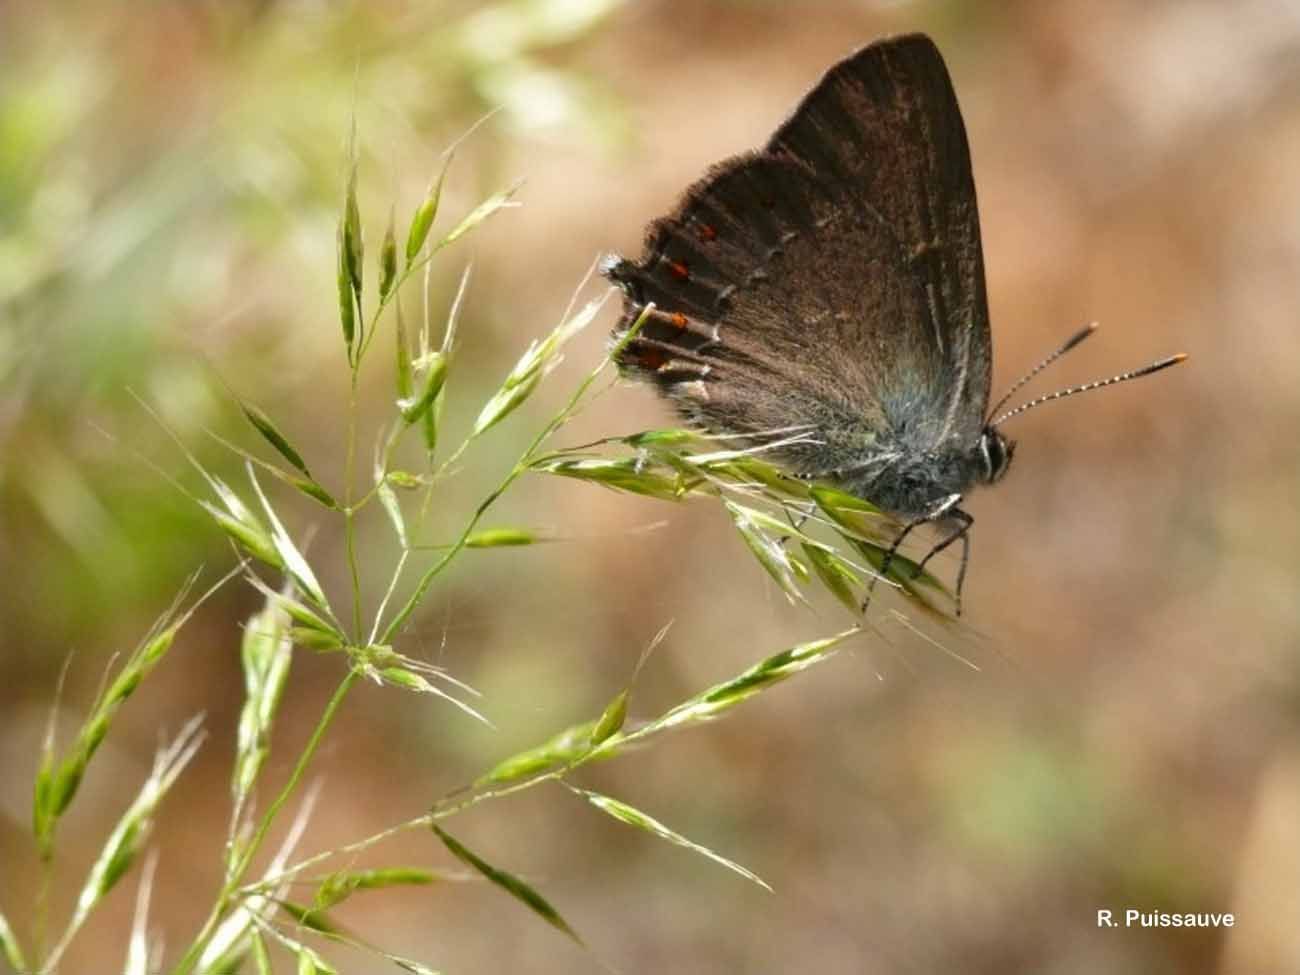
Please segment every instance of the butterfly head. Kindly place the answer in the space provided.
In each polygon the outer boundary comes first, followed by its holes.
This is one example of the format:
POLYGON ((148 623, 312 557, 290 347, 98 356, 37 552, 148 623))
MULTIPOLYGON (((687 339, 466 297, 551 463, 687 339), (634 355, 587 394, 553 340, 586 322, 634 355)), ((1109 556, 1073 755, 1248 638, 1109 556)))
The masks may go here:
POLYGON ((1012 461, 1017 443, 1007 438, 991 425, 983 430, 977 445, 977 455, 979 460, 978 475, 981 482, 992 485, 997 482, 1004 476, 1012 461))

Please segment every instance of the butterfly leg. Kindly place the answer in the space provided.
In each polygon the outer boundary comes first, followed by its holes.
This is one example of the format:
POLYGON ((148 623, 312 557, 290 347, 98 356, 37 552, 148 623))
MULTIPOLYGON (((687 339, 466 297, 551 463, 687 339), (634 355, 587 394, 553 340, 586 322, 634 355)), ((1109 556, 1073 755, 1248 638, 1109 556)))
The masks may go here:
MULTIPOLYGON (((970 547, 970 540, 969 531, 962 532, 962 556, 957 578, 955 598, 955 610, 958 617, 962 615, 962 595, 965 577, 968 564, 970 547)), ((973 523, 973 517, 967 525, 967 530, 973 523)))
MULTIPOLYGON (((862 613, 866 612, 878 581, 887 575, 902 544, 914 529, 924 524, 930 523, 948 516, 955 511, 961 511, 956 506, 961 500, 961 494, 952 494, 940 501, 931 511, 908 522, 886 552, 879 569, 868 585, 867 593, 862 606, 862 613)), ((940 549, 953 541, 969 527, 968 523, 960 532, 944 542, 940 549)), ((970 515, 960 512, 968 520, 970 515)))
POLYGON ((930 559, 959 539, 963 544, 961 562, 957 578, 955 598, 956 613, 959 617, 962 612, 961 595, 969 557, 969 531, 974 521, 973 516, 954 505, 946 512, 946 516, 958 522, 959 526, 944 539, 933 547, 914 569, 913 578, 919 577, 930 559))
POLYGON ((886 576, 888 572, 894 557, 902 543, 911 532, 920 525, 926 523, 926 519, 920 518, 912 521, 905 525, 900 533, 888 550, 882 560, 880 569, 873 575, 868 585, 866 594, 861 607, 861 613, 865 615, 874 593, 875 588, 880 579, 886 576))
MULTIPOLYGON (((810 505, 806 510, 802 510, 797 518, 791 518, 791 524, 794 532, 799 533, 812 515, 815 506, 810 505)), ((778 544, 783 547, 787 545, 793 535, 787 534, 782 536, 778 540, 778 544)))
POLYGON ((811 518, 812 514, 815 509, 815 505, 810 504, 806 510, 802 510, 793 525, 796 531, 800 531, 807 522, 811 518))

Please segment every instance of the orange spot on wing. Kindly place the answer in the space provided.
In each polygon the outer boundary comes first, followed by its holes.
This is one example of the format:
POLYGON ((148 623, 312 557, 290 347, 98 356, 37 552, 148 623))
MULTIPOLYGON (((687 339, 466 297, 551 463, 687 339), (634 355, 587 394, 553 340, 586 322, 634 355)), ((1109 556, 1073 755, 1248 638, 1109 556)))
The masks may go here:
POLYGON ((679 261, 670 261, 668 265, 671 274, 676 278, 684 281, 689 279, 690 275, 690 271, 688 266, 685 262, 679 261))
POLYGON ((714 241, 717 237, 717 230, 710 224, 704 223, 699 225, 698 234, 699 238, 704 241, 714 241))
POLYGON ((630 350, 629 357, 633 364, 642 369, 649 371, 656 371, 667 362, 667 356, 661 350, 650 347, 640 347, 630 350))

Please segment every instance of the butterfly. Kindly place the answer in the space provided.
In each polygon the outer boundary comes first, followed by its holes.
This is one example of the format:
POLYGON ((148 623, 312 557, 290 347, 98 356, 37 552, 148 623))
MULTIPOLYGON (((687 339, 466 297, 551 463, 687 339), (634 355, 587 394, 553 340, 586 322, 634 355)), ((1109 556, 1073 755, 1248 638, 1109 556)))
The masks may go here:
POLYGON ((960 539, 963 548, 955 595, 959 615, 973 518, 961 505, 972 487, 995 484, 1008 472, 1017 446, 999 428, 1004 421, 1042 403, 1157 372, 1186 358, 1179 354, 1114 377, 1054 392, 995 416, 1014 392, 1092 333, 1093 325, 1075 334, 989 407, 992 347, 979 221, 968 142, 953 85, 937 46, 925 35, 913 34, 873 42, 830 68, 762 148, 721 162, 689 188, 671 213, 650 223, 640 259, 610 258, 602 271, 624 291, 623 313, 614 331, 620 371, 653 384, 691 425, 761 443, 777 430, 805 430, 773 451, 773 458, 794 477, 827 481, 893 515, 902 526, 881 567, 882 575, 910 532, 932 522, 942 534, 916 569, 960 539), (625 333, 644 316, 640 329, 628 342, 625 333))

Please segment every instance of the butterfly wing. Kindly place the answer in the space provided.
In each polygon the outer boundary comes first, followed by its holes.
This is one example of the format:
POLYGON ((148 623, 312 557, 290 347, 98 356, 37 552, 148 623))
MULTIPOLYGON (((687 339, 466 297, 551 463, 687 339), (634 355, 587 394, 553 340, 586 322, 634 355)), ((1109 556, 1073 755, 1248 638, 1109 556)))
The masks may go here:
POLYGON ((621 367, 652 379, 688 419, 721 432, 754 433, 809 424, 821 445, 785 451, 794 467, 817 474, 863 462, 882 442, 925 451, 951 439, 969 445, 980 435, 988 398, 991 349, 977 214, 966 137, 953 90, 939 53, 927 38, 915 35, 872 44, 832 68, 761 151, 721 163, 689 190, 674 213, 651 224, 641 261, 615 261, 605 271, 627 294, 619 336, 652 301, 656 307, 638 335, 620 352, 621 367))
POLYGON ((991 377, 991 341, 978 213, 967 137, 952 83, 939 51, 927 36, 910 35, 871 45, 833 67, 771 139, 767 151, 803 161, 829 184, 850 188, 843 200, 888 230, 898 246, 899 269, 923 290, 926 315, 903 322, 877 322, 877 327, 929 330, 944 371, 936 385, 952 393, 944 407, 939 439, 952 435, 966 445, 977 439, 984 422, 991 377))

